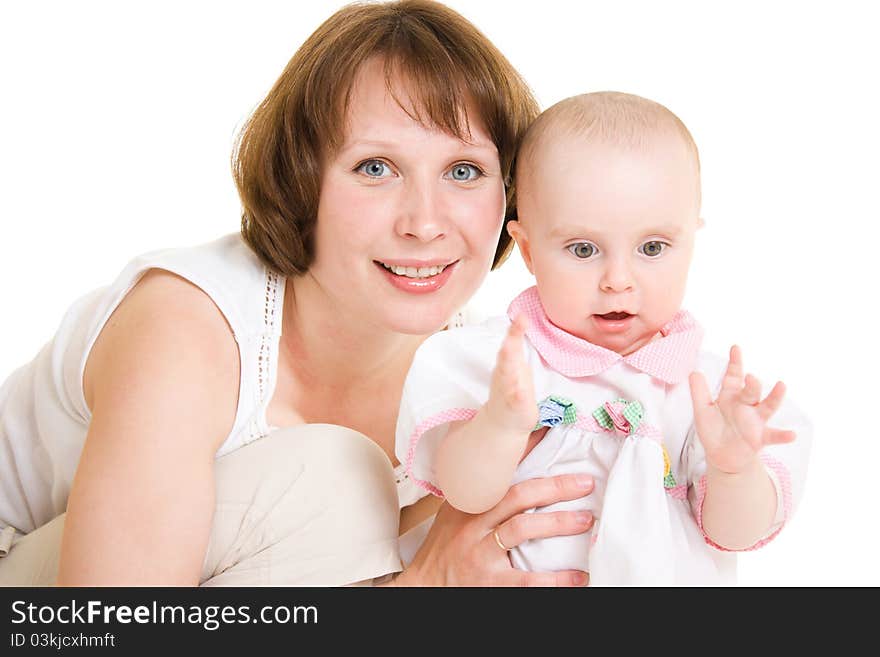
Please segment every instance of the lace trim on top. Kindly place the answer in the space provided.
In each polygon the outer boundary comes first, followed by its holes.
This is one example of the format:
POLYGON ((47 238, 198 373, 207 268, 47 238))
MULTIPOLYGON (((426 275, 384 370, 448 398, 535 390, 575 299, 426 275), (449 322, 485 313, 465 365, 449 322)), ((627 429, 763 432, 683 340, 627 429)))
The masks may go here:
MULTIPOLYGON (((251 420, 249 428, 248 442, 252 442, 266 435, 278 427, 270 427, 266 421, 266 412, 270 394, 274 391, 275 373, 273 372, 280 330, 277 326, 281 316, 277 305, 282 294, 284 279, 277 273, 267 270, 264 298, 264 324, 260 339, 257 362, 257 409, 251 420)), ((399 464, 394 470, 396 486, 401 507, 408 506, 422 497, 424 493, 410 477, 404 464, 399 464)), ((453 315, 448 324, 448 328, 460 328, 467 324, 464 311, 460 310, 453 315)))
POLYGON ((267 269, 264 296, 264 323, 260 338, 257 361, 257 369, 256 412, 250 423, 248 443, 256 440, 266 435, 269 431, 265 417, 270 394, 274 390, 275 374, 273 370, 280 330, 278 326, 281 313, 278 309, 278 304, 283 278, 277 273, 267 269))
POLYGON ((406 469, 406 464, 402 463, 394 468, 395 481, 398 493, 399 507, 402 508, 411 505, 420 499, 425 494, 410 476, 406 469))
POLYGON ((465 320, 463 311, 457 311, 450 320, 448 324, 449 329, 465 327, 465 320))

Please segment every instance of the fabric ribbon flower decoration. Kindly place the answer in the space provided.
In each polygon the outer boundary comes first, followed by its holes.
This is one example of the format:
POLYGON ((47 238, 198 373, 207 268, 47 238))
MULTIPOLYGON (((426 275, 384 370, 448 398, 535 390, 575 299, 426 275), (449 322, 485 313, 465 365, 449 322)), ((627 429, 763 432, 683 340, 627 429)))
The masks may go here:
POLYGON ((593 416, 600 426, 608 430, 614 430, 618 435, 625 436, 632 434, 641 423, 644 413, 642 405, 637 401, 630 401, 620 398, 613 401, 606 402, 593 412, 593 416))
POLYGON ((541 427, 554 427, 560 424, 573 424, 576 420, 576 408, 573 402, 565 398, 552 395, 543 400, 538 404, 539 418, 533 430, 534 431, 541 427))

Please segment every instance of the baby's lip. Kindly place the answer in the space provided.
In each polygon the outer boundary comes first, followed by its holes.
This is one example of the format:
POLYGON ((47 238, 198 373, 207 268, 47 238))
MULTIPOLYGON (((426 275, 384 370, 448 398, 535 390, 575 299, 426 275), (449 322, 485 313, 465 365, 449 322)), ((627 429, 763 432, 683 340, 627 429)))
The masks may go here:
POLYGON ((622 320, 628 318, 634 314, 624 311, 614 311, 609 313, 601 314, 597 314, 597 316, 607 320, 622 320))

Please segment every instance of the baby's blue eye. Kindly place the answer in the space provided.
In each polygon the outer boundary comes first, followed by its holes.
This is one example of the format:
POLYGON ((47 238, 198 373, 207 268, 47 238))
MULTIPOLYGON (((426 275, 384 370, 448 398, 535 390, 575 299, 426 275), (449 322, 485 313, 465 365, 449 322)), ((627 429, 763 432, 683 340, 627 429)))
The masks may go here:
POLYGON ((483 174, 476 166, 469 164, 462 163, 460 164, 456 164, 450 171, 450 175, 454 180, 464 182, 474 180, 483 174))
POLYGON ((356 170, 365 174, 370 177, 377 178, 386 177, 392 173, 390 168, 384 161, 372 159, 374 160, 368 160, 359 165, 356 170))
POLYGON ((572 254, 581 259, 587 259, 593 256, 597 251, 596 247, 590 243, 583 242, 570 245, 568 249, 572 254))
POLYGON ((653 240, 655 241, 648 241, 639 247, 640 252, 649 257, 657 257, 664 251, 668 244, 664 242, 653 240))

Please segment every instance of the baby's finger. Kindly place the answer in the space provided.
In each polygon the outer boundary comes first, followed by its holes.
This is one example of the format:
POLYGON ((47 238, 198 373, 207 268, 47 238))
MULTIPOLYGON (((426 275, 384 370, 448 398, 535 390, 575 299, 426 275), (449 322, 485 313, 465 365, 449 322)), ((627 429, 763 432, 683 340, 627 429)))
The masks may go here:
POLYGON ((520 345, 518 345, 516 336, 509 332, 505 338, 497 355, 496 360, 495 375, 499 381, 505 381, 512 377, 517 367, 517 357, 520 350, 520 345))
POLYGON ((523 338, 525 331, 524 316, 520 314, 510 326, 506 335, 500 351, 499 359, 503 362, 515 362, 522 360, 523 342, 523 338))
POLYGON ((765 420, 769 419, 780 407, 784 398, 786 388, 783 382, 778 381, 770 392, 761 403, 759 409, 761 417, 765 420))
POLYGON ((745 404, 753 406, 758 405, 760 401, 761 389, 761 385, 759 380, 751 374, 745 376, 744 386, 740 394, 740 401, 745 404))
POLYGON ((689 377, 689 382, 692 401, 694 408, 695 414, 699 414, 705 409, 713 405, 713 400, 704 375, 699 372, 692 372, 689 377))
POLYGON ((762 441, 764 445, 783 444, 793 442, 796 438, 796 432, 789 430, 782 430, 767 427, 765 430, 762 437, 762 441))
POLYGON ((737 393, 741 390, 743 383, 743 368, 741 350, 737 345, 733 345, 730 350, 729 362, 722 382, 721 390, 719 396, 725 396, 733 393, 737 393))
POLYGON ((506 355, 515 357, 517 352, 521 353, 522 349, 523 338, 526 327, 524 315, 519 314, 510 325, 507 332, 501 349, 506 355))
POLYGON ((524 313, 519 313, 514 319, 511 326, 511 329, 515 329, 517 333, 521 334, 525 333, 528 327, 528 321, 524 313))

